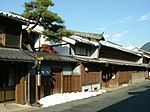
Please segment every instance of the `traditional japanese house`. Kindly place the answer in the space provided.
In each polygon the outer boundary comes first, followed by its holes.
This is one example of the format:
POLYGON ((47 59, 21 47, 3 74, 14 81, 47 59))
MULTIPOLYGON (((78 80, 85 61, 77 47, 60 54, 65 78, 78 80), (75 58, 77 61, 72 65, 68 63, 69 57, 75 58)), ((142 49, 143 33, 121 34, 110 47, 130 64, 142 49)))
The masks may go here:
MULTIPOLYGON (((29 85, 28 90, 29 91, 28 94, 27 103, 33 103, 38 101, 39 99, 48 95, 59 93, 70 92, 74 92, 81 91, 81 78, 79 65, 78 61, 71 56, 70 55, 60 54, 52 47, 55 46, 60 46, 59 44, 51 45, 51 43, 47 41, 45 41, 46 38, 42 37, 44 36, 39 34, 43 31, 43 28, 39 26, 38 26, 30 33, 33 35, 30 35, 31 41, 29 42, 32 49, 30 49, 25 47, 23 48, 27 49, 31 51, 27 54, 30 55, 30 56, 37 59, 37 61, 34 67, 33 67, 29 70, 28 81, 29 85), (34 49, 33 47, 34 45, 34 49)), ((26 31, 24 31, 23 40, 24 44, 26 41, 26 31)))
POLYGON ((12 100, 16 102, 16 103, 25 104, 25 102, 27 95, 27 82, 28 68, 32 66, 34 63, 35 59, 27 54, 26 53, 23 49, 22 51, 22 25, 27 23, 27 20, 17 15, 12 14, 10 13, 0 12, 0 102, 12 101, 12 100))
POLYGON ((82 91, 88 91, 94 90, 92 86, 94 84, 95 84, 95 89, 101 87, 101 86, 108 87, 114 87, 124 84, 135 83, 139 82, 144 81, 146 76, 148 75, 148 71, 149 65, 148 63, 143 63, 143 61, 140 61, 146 58, 141 55, 141 53, 135 52, 136 51, 126 49, 119 45, 108 41, 106 42, 102 42, 97 40, 103 40, 103 37, 101 33, 101 35, 88 33, 78 32, 74 32, 74 35, 68 38, 64 37, 63 40, 71 44, 64 45, 62 48, 57 48, 59 53, 65 53, 65 55, 69 55, 68 54, 73 56, 81 62, 82 91), (66 46, 65 52, 61 49, 64 49, 66 46), (96 82, 95 82, 91 80, 96 80, 96 82), (96 84, 99 85, 100 86, 96 86, 96 84))
POLYGON ((29 92, 28 101, 29 103, 33 103, 43 97, 54 94, 59 93, 70 92, 74 92, 81 91, 81 84, 80 79, 81 77, 79 73, 78 62, 78 61, 70 56, 67 56, 55 54, 51 54, 44 52, 30 52, 29 54, 34 57, 38 59, 37 65, 38 66, 29 70, 30 75, 29 78, 30 87, 29 91, 33 91, 31 92, 29 92), (40 79, 36 79, 35 75, 40 75, 40 79), (38 94, 38 98, 36 100, 36 98, 38 94), (39 73, 36 72, 40 71, 39 72, 39 73))
POLYGON ((130 50, 126 49, 119 45, 115 44, 111 42, 107 42, 105 43, 101 43, 101 45, 99 55, 99 60, 101 60, 106 61, 107 65, 102 71, 102 74, 103 86, 106 87, 116 86, 124 84, 135 83, 140 82, 145 80, 145 75, 149 75, 147 73, 149 65, 147 63, 143 63, 143 56, 141 56, 141 54, 132 50, 130 50))
MULTIPOLYGON (((148 64, 149 66, 150 62, 150 52, 136 47, 131 50, 138 52, 136 53, 141 54, 141 57, 144 57, 139 61, 142 62, 144 64, 148 64)), ((149 70, 147 72, 149 73, 145 74, 145 78, 150 78, 150 68, 148 66, 147 70, 149 70)))
POLYGON ((63 43, 63 45, 58 47, 59 46, 54 47, 54 48, 59 54, 68 55, 72 56, 79 61, 79 74, 81 77, 81 78, 77 80, 80 80, 81 82, 81 91, 90 91, 99 90, 101 87, 101 68, 103 68, 105 64, 102 62, 97 60, 99 55, 99 43, 95 40, 104 40, 103 36, 102 34, 98 34, 81 32, 72 31, 73 33, 73 35, 69 37, 63 37, 62 40, 63 40, 67 43, 63 43))

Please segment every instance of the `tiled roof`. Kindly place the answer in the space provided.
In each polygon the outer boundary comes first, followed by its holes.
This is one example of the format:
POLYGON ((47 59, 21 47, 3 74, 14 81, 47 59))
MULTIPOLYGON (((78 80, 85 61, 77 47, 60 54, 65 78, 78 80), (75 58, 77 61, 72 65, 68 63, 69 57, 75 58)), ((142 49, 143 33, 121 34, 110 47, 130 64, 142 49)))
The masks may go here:
POLYGON ((0 48, 0 60, 7 61, 12 61, 27 62, 34 62, 35 60, 36 59, 32 57, 27 54, 25 53, 27 52, 22 51, 24 50, 9 48, 0 48))
MULTIPOLYGON (((90 41, 88 39, 82 38, 83 37, 72 35, 74 36, 70 36, 70 39, 75 40, 73 41, 78 42, 91 45, 94 46, 99 46, 98 42, 90 41)), ((63 38, 62 37, 62 39, 63 39, 63 38)))
POLYGON ((43 60, 51 61, 55 61, 66 62, 76 62, 78 61, 70 56, 61 55, 57 54, 51 54, 43 52, 30 52, 30 54, 29 55, 34 57, 37 58, 43 58, 43 60))
POLYGON ((74 35, 83 37, 87 38, 96 39, 105 40, 103 34, 92 33, 82 32, 70 30, 73 34, 74 35))
POLYGON ((150 67, 149 64, 140 63, 128 61, 118 60, 108 59, 104 58, 100 58, 99 61, 104 61, 108 64, 115 65, 130 66, 141 67, 150 67))
POLYGON ((75 56, 73 57, 79 61, 83 62, 87 63, 85 62, 94 63, 106 63, 106 61, 100 60, 96 59, 98 58, 93 58, 85 56, 75 56))
POLYGON ((0 16, 2 16, 10 18, 21 22, 26 23, 30 21, 30 22, 34 22, 33 21, 25 18, 17 14, 11 13, 0 11, 0 16))
POLYGON ((82 62, 83 62, 87 63, 85 62, 93 63, 98 63, 102 64, 103 63, 112 65, 127 66, 143 67, 147 67, 150 68, 149 64, 138 63, 134 62, 125 61, 119 60, 115 60, 102 58, 96 59, 88 57, 81 56, 83 57, 79 56, 75 56, 74 58, 82 62))

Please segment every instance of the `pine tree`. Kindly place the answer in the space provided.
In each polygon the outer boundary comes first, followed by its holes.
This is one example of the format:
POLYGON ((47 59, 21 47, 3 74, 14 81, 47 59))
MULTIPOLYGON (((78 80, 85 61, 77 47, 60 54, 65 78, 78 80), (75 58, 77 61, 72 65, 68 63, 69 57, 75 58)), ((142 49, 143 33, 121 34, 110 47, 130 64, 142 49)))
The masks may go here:
POLYGON ((64 21, 61 19, 62 18, 58 16, 57 13, 55 13, 49 10, 49 6, 50 7, 54 6, 54 3, 50 0, 33 0, 35 1, 25 2, 24 5, 25 9, 22 15, 22 16, 31 20, 34 20, 35 21, 34 25, 30 28, 28 30, 29 35, 30 33, 37 25, 43 26, 44 30, 42 33, 44 35, 48 37, 49 41, 53 41, 56 42, 60 40, 62 38, 60 37, 66 36, 70 36, 71 34, 72 33, 67 30, 66 31, 64 24, 63 25, 64 21))

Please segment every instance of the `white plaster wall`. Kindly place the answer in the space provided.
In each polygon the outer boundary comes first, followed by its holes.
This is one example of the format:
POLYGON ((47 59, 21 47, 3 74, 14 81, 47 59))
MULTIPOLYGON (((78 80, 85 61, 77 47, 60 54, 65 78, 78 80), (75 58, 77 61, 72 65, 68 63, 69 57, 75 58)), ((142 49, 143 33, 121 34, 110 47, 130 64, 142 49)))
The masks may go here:
POLYGON ((99 55, 99 49, 97 48, 93 54, 90 56, 93 58, 100 58, 98 57, 99 55))
POLYGON ((36 40, 38 41, 35 42, 34 48, 38 48, 41 47, 42 44, 46 44, 50 45, 50 42, 45 40, 47 39, 43 37, 45 36, 40 36, 42 37, 38 37, 40 38, 36 40))
POLYGON ((77 65, 73 70, 73 74, 77 75, 81 75, 81 67, 80 66, 82 65, 77 65))

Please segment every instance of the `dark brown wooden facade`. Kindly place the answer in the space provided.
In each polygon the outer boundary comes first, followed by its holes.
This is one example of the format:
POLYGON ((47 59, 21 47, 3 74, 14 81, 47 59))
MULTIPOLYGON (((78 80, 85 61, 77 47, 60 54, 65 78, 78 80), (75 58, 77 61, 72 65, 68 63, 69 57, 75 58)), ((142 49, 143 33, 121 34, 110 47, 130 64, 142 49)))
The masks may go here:
MULTIPOLYGON (((141 57, 141 56, 135 54, 130 52, 108 46, 102 45, 99 46, 95 44, 78 42, 76 45, 70 45, 69 51, 69 55, 74 55, 83 56, 78 58, 74 57, 67 56, 55 55, 44 53, 34 52, 25 54, 21 49, 22 45, 22 40, 24 43, 26 39, 22 38, 22 34, 21 25, 27 23, 17 18, 5 17, 0 15, 0 48, 9 48, 4 57, 0 56, 0 102, 4 102, 14 100, 19 104, 34 103, 36 100, 51 94, 71 92, 87 91, 86 87, 88 87, 89 91, 99 90, 103 87, 116 87, 123 84, 136 83, 144 80, 144 79, 149 77, 148 72, 148 68, 145 66, 139 66, 136 64, 141 57), (40 54, 39 57, 42 57, 40 68, 37 68, 40 66, 34 64, 38 59, 38 54, 40 54), (40 85, 37 86, 38 80, 38 71, 40 71, 40 85), (12 57, 7 58, 8 53, 12 54, 12 57), (79 70, 74 70, 77 66, 79 70), (16 52, 16 48, 20 50, 16 52), (20 53, 24 53, 21 56, 20 53), (91 59, 92 62, 88 61, 91 59), (99 62, 104 60, 104 62, 99 62)), ((150 59, 145 57, 142 63, 148 64, 150 59)), ((5 49, 1 49, 0 52, 4 53, 5 49)), ((33 41, 36 39, 36 35, 33 35, 34 38, 33 41)), ((33 42, 30 46, 33 47, 33 42)))
POLYGON ((102 45, 100 50, 99 57, 103 59, 108 59, 108 66, 103 69, 102 70, 102 76, 103 84, 101 84, 105 87, 116 87, 123 84, 130 84, 136 82, 136 80, 140 82, 141 81, 143 81, 139 79, 143 78, 143 80, 148 77, 148 68, 145 66, 139 66, 135 64, 138 63, 138 59, 139 61, 141 57, 140 56, 135 54, 136 53, 131 53, 131 50, 130 52, 121 50, 116 48, 103 45, 102 45), (112 60, 114 61, 113 63, 111 62, 112 60), (109 62, 110 60, 110 64, 109 62))
POLYGON ((120 50, 116 48, 111 47, 103 45, 102 44, 100 50, 99 54, 99 58, 113 59, 120 60, 128 61, 135 62, 141 58, 141 57, 132 53, 127 52, 120 50))
POLYGON ((80 92, 81 90, 81 75, 63 75, 63 93, 70 92, 80 92))
POLYGON ((0 102, 12 101, 12 100, 16 102, 16 103, 25 104, 27 97, 27 90, 28 81, 27 83, 28 67, 31 65, 29 64, 33 64, 35 59, 26 54, 22 49, 21 51, 22 41, 21 43, 22 37, 22 25, 26 25, 24 24, 28 23, 17 16, 14 16, 10 14, 6 14, 2 12, 0 14, 0 57, 0 102))
POLYGON ((0 84, 1 82, 0 87, 0 102, 12 101, 16 101, 14 102, 21 104, 25 104, 25 103, 27 99, 28 82, 27 78, 28 72, 28 64, 23 62, 12 62, 6 61, 8 62, 0 62, 0 84))

